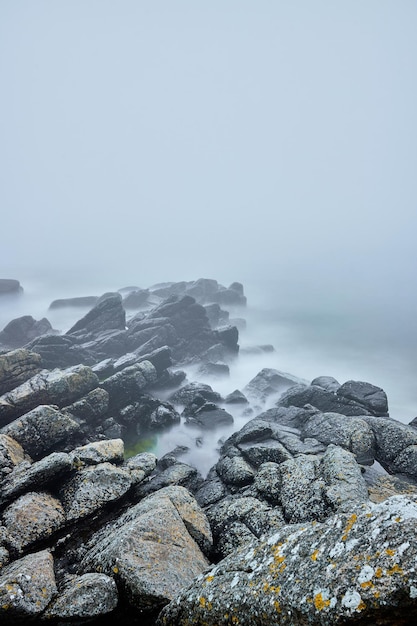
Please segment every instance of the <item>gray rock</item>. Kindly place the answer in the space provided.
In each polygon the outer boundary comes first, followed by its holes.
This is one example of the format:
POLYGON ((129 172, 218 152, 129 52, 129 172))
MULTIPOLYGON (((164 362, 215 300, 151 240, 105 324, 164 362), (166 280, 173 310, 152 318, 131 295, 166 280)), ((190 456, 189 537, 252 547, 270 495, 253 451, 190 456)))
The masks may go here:
POLYGON ((123 588, 130 604, 142 611, 156 611, 176 596, 183 585, 188 583, 197 575, 207 568, 208 562, 190 532, 200 539, 204 536, 206 544, 211 545, 211 533, 206 517, 190 494, 181 487, 169 487, 149 496, 126 512, 113 523, 94 536, 87 547, 87 553, 81 563, 81 569, 85 571, 98 570, 108 575, 114 576, 123 588))
POLYGON ((376 447, 375 436, 371 428, 367 422, 359 417, 350 416, 346 416, 336 413, 318 413, 310 417, 303 427, 303 433, 304 437, 312 437, 326 444, 332 443, 343 447, 351 451, 355 456, 358 463, 371 465, 375 458, 376 447))
POLYGON ((66 440, 79 429, 79 425, 67 415, 57 410, 50 406, 43 406, 41 405, 10 423, 1 429, 0 433, 7 435, 17 441, 31 457, 38 459, 51 451, 51 449, 61 442, 66 440))
POLYGON ((57 593, 54 571, 53 558, 48 550, 43 551, 28 555, 6 566, 1 570, 0 579, 0 619, 3 624, 14 624, 39 616, 44 610, 57 593))
POLYGON ((224 400, 226 404, 248 404, 248 401, 246 397, 241 391, 237 390, 235 390, 226 396, 225 400, 224 400))
POLYGON ((51 602, 44 614, 43 618, 47 620, 56 619, 67 620, 71 623, 74 619, 80 619, 84 620, 108 614, 115 609, 118 603, 118 592, 115 582, 113 578, 104 574, 94 573, 87 573, 80 576, 71 576, 66 579, 65 586, 61 589, 57 598, 51 602))
POLYGON ((12 472, 18 465, 23 463, 26 459, 25 453, 21 445, 9 436, 4 434, 0 434, 0 482, 12 472))
POLYGON ((321 473, 326 484, 325 491, 325 499, 331 506, 333 510, 337 510, 344 506, 348 510, 357 503, 368 501, 368 491, 364 477, 359 466, 355 461, 354 455, 336 445, 329 445, 321 460, 321 473))
POLYGON ((106 415, 109 407, 109 396, 108 392, 100 388, 96 388, 80 399, 73 403, 63 408, 63 411, 67 412, 79 419, 85 420, 89 424, 96 424, 106 415))
POLYGON ((101 383, 101 387, 107 391, 109 395, 109 403, 110 409, 118 407, 122 407, 141 397, 145 389, 157 381, 157 372, 153 365, 147 361, 146 361, 127 367, 106 379, 101 383))
POLYGON ((98 378, 88 366, 79 365, 63 370, 43 370, 19 386, 0 397, 0 426, 4 424, 41 404, 55 404, 62 407, 80 398, 99 385, 98 378))
POLYGON ((124 443, 122 439, 115 439, 111 440, 107 440, 94 442, 75 448, 69 455, 73 465, 78 468, 80 468, 86 465, 95 465, 106 462, 113 463, 122 463, 124 459, 124 443))
POLYGON ((2 520, 8 534, 8 547, 15 552, 20 553, 40 541, 50 537, 56 531, 65 525, 65 516, 63 508, 60 502, 48 493, 44 492, 30 492, 21 496, 8 506, 3 513, 2 520))
POLYGON ((314 522, 295 526, 285 526, 264 541, 252 542, 207 571, 187 587, 162 612, 158 621, 158 626, 184 626, 189 623, 216 626, 238 623, 242 626, 260 626, 266 624, 292 625, 301 623, 316 626, 350 624, 412 624, 417 614, 417 574, 415 566, 416 556, 417 504, 401 496, 397 496, 379 504, 356 505, 350 512, 338 514, 321 523, 314 522))
POLYGON ((388 415, 388 403, 386 393, 380 388, 366 382, 356 381, 349 380, 342 385, 337 391, 337 395, 362 405, 374 415, 380 416, 384 416, 388 415))
POLYGON ((286 373, 281 372, 277 370, 269 368, 264 368, 244 387, 243 391, 247 396, 263 402, 271 396, 283 392, 289 388, 301 382, 300 379, 286 373))
POLYGON ((206 512, 213 534, 216 555, 223 558, 237 548, 255 537, 260 537, 264 534, 278 529, 285 523, 281 510, 277 507, 273 507, 252 496, 231 495, 206 508, 206 512))
POLYGON ((311 381, 311 386, 317 386, 321 387, 327 391, 335 393, 342 385, 334 378, 330 376, 320 376, 311 381))
POLYGON ((281 463, 293 457, 291 454, 280 442, 273 439, 267 439, 260 442, 252 442, 242 443, 238 446, 242 453, 242 455, 253 467, 257 468, 262 464, 268 462, 281 463))
POLYGON ((417 430, 410 426, 401 423, 390 418, 374 417, 367 418, 367 422, 374 433, 376 442, 376 458, 381 465, 390 473, 400 472, 412 478, 417 478, 417 467, 410 463, 413 453, 413 448, 407 453, 401 454, 409 447, 417 446, 417 430))
POLYGON ((26 381, 41 371, 42 367, 40 354, 24 349, 17 349, 4 354, 0 355, 0 393, 1 395, 13 389, 26 381))
POLYGON ((224 483, 239 487, 250 484, 253 481, 256 471, 241 455, 231 457, 227 456, 222 456, 216 465, 216 470, 224 483))
POLYGON ((19 294, 23 292, 23 288, 21 286, 19 281, 15 279, 0 279, 0 295, 7 294, 19 294))
POLYGON ((142 498, 163 488, 170 486, 179 486, 187 488, 192 493, 196 493, 203 483, 203 479, 200 473, 196 468, 181 462, 176 462, 161 471, 154 472, 155 474, 135 488, 135 497, 142 498))
POLYGON ((106 462, 87 467, 76 472, 74 476, 65 482, 59 490, 59 495, 65 511, 66 517, 69 522, 81 519, 100 509, 107 503, 120 499, 130 488, 132 484, 130 472, 106 462))
POLYGON ((197 426, 203 429, 214 429, 233 424, 234 420, 232 415, 225 410, 212 405, 209 403, 205 403, 201 408, 195 411, 193 415, 187 415, 185 423, 191 426, 197 426))
POLYGON ((68 330, 66 334, 70 335, 75 333, 82 334, 93 334, 108 330, 124 330, 126 326, 126 315, 122 305, 122 299, 121 295, 117 293, 113 293, 104 298, 99 300, 97 304, 81 319, 68 330))
POLYGON ((370 415, 371 411, 363 405, 359 404, 355 401, 336 394, 316 385, 306 386, 297 385, 284 392, 277 402, 277 406, 286 407, 304 407, 308 404, 322 412, 330 412, 339 413, 343 415, 370 415))
POLYGON ((215 392, 210 385, 197 382, 192 382, 185 385, 173 393, 169 398, 170 402, 186 405, 194 401, 196 396, 202 396, 206 401, 213 402, 217 402, 221 401, 221 397, 219 393, 215 392))
POLYGON ((10 348, 18 348, 27 344, 35 338, 45 334, 56 333, 49 322, 45 317, 38 321, 29 315, 26 315, 15 319, 8 323, 0 333, 0 344, 1 344, 10 348))
POLYGON ((72 470, 72 460, 69 454, 62 452, 55 452, 30 465, 23 463, 17 466, 15 470, 6 477, 2 484, 2 488, 0 496, 0 503, 8 500, 26 491, 37 489, 42 489, 60 480, 72 470))

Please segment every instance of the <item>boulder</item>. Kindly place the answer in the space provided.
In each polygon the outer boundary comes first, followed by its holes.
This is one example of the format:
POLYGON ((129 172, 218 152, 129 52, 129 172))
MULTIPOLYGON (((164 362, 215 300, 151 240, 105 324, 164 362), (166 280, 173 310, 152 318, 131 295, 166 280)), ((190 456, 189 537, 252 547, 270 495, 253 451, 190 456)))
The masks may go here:
POLYGON ((0 344, 1 344, 10 348, 18 348, 27 344, 37 337, 47 334, 56 333, 49 322, 45 317, 38 321, 29 315, 26 315, 15 319, 8 323, 0 333, 0 344))
POLYGON ((35 553, 29 554, 5 566, 0 572, 0 615, 1 623, 5 625, 9 624, 13 625, 38 617, 45 609, 57 593, 57 589, 54 572, 53 557, 49 551, 45 550, 35 553))
POLYGON ((135 289, 126 294, 123 298, 123 305, 125 309, 136 309, 142 307, 147 301, 150 293, 148 289, 135 289))
POLYGON ((51 371, 43 370, 19 386, 0 397, 0 426, 23 414, 41 404, 53 404, 61 407, 81 397, 99 385, 99 380, 88 366, 79 365, 63 370, 55 369, 51 371))
POLYGON ((367 503, 354 506, 319 523, 315 522, 284 526, 261 541, 254 540, 229 556, 193 581, 163 610, 157 622, 158 626, 184 626, 191 623, 218 626, 234 623, 244 626, 255 626, 263 624, 309 624, 313 626, 352 624, 398 624, 411 625, 417 617, 417 574, 415 566, 416 558, 417 504, 403 496, 396 496, 378 504, 367 503))
POLYGON ((317 385, 305 386, 307 385, 296 385, 284 392, 275 405, 282 407, 297 407, 301 408, 308 405, 314 407, 321 412, 338 413, 349 416, 354 416, 371 415, 370 410, 363 405, 359 404, 353 400, 340 396, 317 385))
POLYGON ((78 431, 79 425, 69 416, 48 405, 40 405, 2 428, 0 432, 2 434, 7 435, 19 443, 29 455, 35 459, 39 459, 47 454, 62 442, 66 442, 70 436, 78 431))
POLYGON ((41 356, 34 352, 24 349, 17 349, 4 354, 0 355, 0 396, 23 383, 33 376, 40 372, 42 368, 41 360, 41 356))
POLYGON ((81 563, 80 570, 90 572, 96 570, 114 577, 123 588, 128 602, 140 611, 157 613, 163 606, 177 595, 182 587, 207 568, 208 562, 199 545, 208 550, 211 546, 211 532, 206 518, 193 497, 183 487, 168 487, 149 496, 136 505, 130 508, 115 521, 94 535, 86 547, 86 553, 81 563))
POLYGON ((187 405, 194 401, 196 396, 201 396, 206 400, 212 402, 217 402, 221 401, 221 397, 219 393, 214 391, 210 385, 197 382, 191 382, 183 386, 172 394, 170 395, 169 400, 175 404, 175 403, 187 405))
POLYGON ((57 335, 45 335, 35 339, 26 346, 27 348, 41 356, 43 367, 50 369, 59 368, 65 368, 80 364, 92 364, 93 360, 89 352, 83 349, 81 346, 77 345, 74 337, 57 335))
POLYGON ((122 305, 122 299, 121 295, 117 293, 113 293, 104 298, 99 300, 95 306, 82 318, 75 323, 65 334, 72 335, 76 333, 79 335, 97 334, 106 330, 124 330, 126 327, 126 315, 122 305))
POLYGON ((21 286, 19 281, 14 279, 0 279, 0 295, 11 294, 19 294, 23 292, 23 288, 21 286))
POLYGON ((258 401, 265 402, 270 396, 283 392, 289 388, 300 382, 300 379, 294 377, 289 374, 281 372, 277 370, 269 368, 264 368, 244 387, 243 391, 246 396, 258 401))
POLYGON ((19 497, 4 510, 2 517, 2 522, 6 530, 8 537, 8 547, 15 553, 20 554, 40 541, 51 537, 51 535, 65 524, 65 516, 63 508, 60 502, 50 494, 42 491, 43 492, 29 492, 19 497))
POLYGON ((19 443, 9 436, 4 434, 0 434, 0 482, 10 474, 18 465, 23 463, 27 458, 23 449, 19 443))
POLYGON ((375 456, 377 461, 390 473, 402 473, 412 479, 417 479, 417 466, 415 463, 416 458, 415 454, 417 447, 417 430, 412 427, 397 421, 390 418, 376 417, 367 417, 366 420, 374 434, 376 447, 375 456))
POLYGON ((104 616, 114 610, 118 603, 118 593, 116 584, 113 578, 104 574, 96 573, 87 573, 79 576, 75 575, 67 576, 64 587, 60 589, 59 596, 51 602, 43 616, 47 621, 54 620, 61 620, 61 623, 73 623, 74 620, 79 620, 86 621, 99 616, 104 616))
POLYGON ((386 394, 383 389, 369 383, 360 381, 353 381, 351 380, 346 382, 337 389, 337 395, 362 405, 371 412, 371 414, 379 416, 388 416, 388 403, 386 394))
POLYGON ((141 397, 145 389, 157 381, 157 375, 155 367, 148 361, 144 361, 121 370, 103 381, 100 386, 109 394, 109 407, 111 410, 115 408, 120 408, 141 397))
POLYGON ((203 483, 203 479, 200 473, 196 468, 175 459, 172 464, 162 467, 158 465, 156 469, 148 479, 135 488, 135 498, 142 498, 150 494, 158 491, 166 487, 173 486, 178 486, 186 488, 189 492, 194 494, 199 490, 203 483))

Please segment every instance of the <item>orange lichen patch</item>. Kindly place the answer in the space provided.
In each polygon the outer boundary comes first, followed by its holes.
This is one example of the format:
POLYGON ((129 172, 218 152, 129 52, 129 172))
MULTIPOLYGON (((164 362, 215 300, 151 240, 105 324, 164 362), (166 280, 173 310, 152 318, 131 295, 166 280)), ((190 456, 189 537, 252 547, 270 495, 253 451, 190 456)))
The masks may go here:
POLYGON ((375 598, 379 598, 380 596, 380 592, 377 590, 376 589, 373 593, 373 594, 375 598))
POLYGON ((112 571, 116 574, 120 573, 119 572, 119 568, 116 566, 115 565, 112 569, 112 571))
POLYGON ((264 593, 274 593, 278 594, 281 590, 281 588, 280 586, 276 586, 270 585, 266 580, 263 585, 263 589, 264 593))
POLYGON ((399 515, 398 517, 396 517, 394 521, 398 523, 402 521, 402 519, 399 515))
POLYGON ((364 589, 366 589, 373 586, 373 583, 370 581, 365 581, 360 584, 360 586, 364 589))
POLYGON ((3 604, 1 607, 2 610, 8 610, 10 608, 10 604, 3 604))
POLYGON ((282 543, 272 546, 271 550, 273 554, 274 558, 274 562, 270 564, 269 568, 272 574, 282 573, 282 572, 286 567, 285 560, 285 556, 281 554, 281 550, 283 545, 282 543))
POLYGON ((361 600, 361 601, 357 607, 357 610, 360 611, 364 610, 366 608, 366 604, 361 600))
POLYGON ((386 570, 386 574, 390 576, 394 574, 402 574, 404 573, 402 568, 397 564, 396 564, 391 568, 386 570))
POLYGON ((210 575, 206 577, 205 580, 206 582, 210 583, 214 580, 214 576, 212 575, 210 575))
POLYGON ((282 610, 280 605, 279 601, 274 601, 273 605, 275 609, 278 613, 281 613, 282 610))
POLYGON ((347 523, 342 537, 342 541, 346 541, 348 537, 348 535, 353 526, 357 520, 357 516, 356 514, 352 514, 347 523))
POLYGON ((329 606, 330 604, 330 600, 326 599, 324 599, 321 593, 319 593, 315 595, 314 600, 314 604, 316 608, 316 610, 320 611, 329 606))
POLYGON ((311 559, 314 561, 316 561, 319 555, 319 550, 317 550, 319 549, 315 550, 311 556, 311 559))
POLYGON ((380 578, 382 577, 383 573, 383 571, 381 567, 378 567, 375 571, 375 577, 380 578))
POLYGON ((233 624, 237 624, 239 623, 239 619, 235 616, 233 615, 231 618, 232 625, 233 624))
POLYGON ((394 550, 387 548, 385 551, 388 556, 394 556, 395 554, 395 550, 394 550))

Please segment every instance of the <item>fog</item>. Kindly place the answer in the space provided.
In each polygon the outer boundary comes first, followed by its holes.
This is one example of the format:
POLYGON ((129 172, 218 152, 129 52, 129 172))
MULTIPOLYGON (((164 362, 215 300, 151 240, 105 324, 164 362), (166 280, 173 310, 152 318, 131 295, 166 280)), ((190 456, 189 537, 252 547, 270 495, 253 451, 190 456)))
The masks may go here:
MULTIPOLYGON (((244 283, 261 333, 279 341, 289 369, 294 365, 305 376, 307 359, 317 362, 336 340, 338 347, 328 365, 352 376, 351 358, 359 375, 388 360, 399 376, 415 377, 416 320, 417 111, 417 5, 413 0, 283 1, 85 0, 2 0, 0 7, 0 127, 1 276, 20 279, 25 288, 49 291, 52 299, 69 293, 81 295, 132 284, 147 286, 158 281, 212 277, 227 285, 236 279, 244 283), (282 346, 289 334, 277 331, 277 320, 291 330, 299 354, 282 346)), ((383 384, 376 374, 371 382, 383 384)))

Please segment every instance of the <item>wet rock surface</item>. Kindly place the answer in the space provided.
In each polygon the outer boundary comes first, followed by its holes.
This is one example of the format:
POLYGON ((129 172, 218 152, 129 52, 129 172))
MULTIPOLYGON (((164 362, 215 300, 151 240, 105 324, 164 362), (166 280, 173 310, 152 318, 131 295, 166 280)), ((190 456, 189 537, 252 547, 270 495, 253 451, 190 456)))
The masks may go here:
MULTIPOLYGON (((216 388, 239 359, 239 330, 245 323, 232 323, 228 306, 238 318, 247 301, 240 282, 225 287, 212 279, 159 284, 148 288, 129 287, 84 301, 64 300, 53 307, 92 306, 65 334, 52 334, 50 329, 20 322, 11 326, 26 332, 23 346, 12 350, 0 333, 0 531, 0 623, 103 624, 109 619, 144 625, 184 624, 410 624, 417 614, 416 546, 417 500, 417 429, 389 417, 387 396, 381 388, 364 381, 340 382, 330 376, 317 376, 311 383, 275 369, 263 368, 242 388, 223 395, 216 388), (184 429, 186 443, 174 444, 158 456, 151 451, 159 436, 167 441, 175 429, 184 429), (198 469, 208 442, 217 442, 218 459, 204 473, 198 469)), ((246 358, 271 352, 270 345, 246 349, 246 358)))

